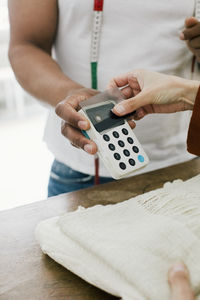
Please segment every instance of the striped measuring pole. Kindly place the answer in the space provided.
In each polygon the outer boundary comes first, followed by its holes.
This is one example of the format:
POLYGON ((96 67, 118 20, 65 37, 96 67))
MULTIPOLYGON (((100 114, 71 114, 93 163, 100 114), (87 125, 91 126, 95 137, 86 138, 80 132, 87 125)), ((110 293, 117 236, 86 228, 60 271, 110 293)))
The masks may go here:
MULTIPOLYGON (((92 89, 98 89, 98 72, 97 74, 98 68, 99 51, 100 43, 100 38, 103 20, 103 8, 104 0, 94 0, 93 13, 92 35, 91 40, 91 85, 92 89)), ((95 155, 95 179, 94 183, 95 185, 99 184, 99 159, 97 155, 95 155)))
POLYGON ((103 6, 104 0, 94 0, 93 15, 92 35, 91 40, 91 86, 93 89, 97 89, 98 87, 98 81, 97 72, 99 55, 99 51, 100 41, 101 31, 103 20, 103 6))
POLYGON ((200 0, 196 0, 195 14, 195 16, 200 22, 200 0))

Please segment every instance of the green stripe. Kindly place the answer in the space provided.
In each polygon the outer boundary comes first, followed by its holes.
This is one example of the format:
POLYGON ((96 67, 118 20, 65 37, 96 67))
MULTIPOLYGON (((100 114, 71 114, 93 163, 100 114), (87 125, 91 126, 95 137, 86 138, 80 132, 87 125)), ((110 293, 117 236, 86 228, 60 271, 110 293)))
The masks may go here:
POLYGON ((97 69, 98 63, 96 62, 91 62, 91 85, 92 89, 98 89, 97 74, 97 69))

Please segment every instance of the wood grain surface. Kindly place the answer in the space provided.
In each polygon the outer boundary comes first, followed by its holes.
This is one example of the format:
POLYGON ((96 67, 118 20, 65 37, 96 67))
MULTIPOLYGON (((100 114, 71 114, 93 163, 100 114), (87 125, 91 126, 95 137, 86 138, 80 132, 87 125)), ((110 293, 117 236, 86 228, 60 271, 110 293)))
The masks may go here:
POLYGON ((194 176, 200 172, 200 158, 188 162, 126 179, 63 195, 50 198, 46 200, 6 211, 0 212, 0 300, 44 300, 48 299, 87 300, 97 300, 102 299, 107 300, 116 298, 90 285, 55 262, 47 256, 43 255, 34 237, 34 230, 38 222, 45 219, 74 210, 80 205, 87 207, 99 204, 107 204, 120 202, 137 195, 161 187, 165 181, 171 181, 178 178, 185 180, 194 176))

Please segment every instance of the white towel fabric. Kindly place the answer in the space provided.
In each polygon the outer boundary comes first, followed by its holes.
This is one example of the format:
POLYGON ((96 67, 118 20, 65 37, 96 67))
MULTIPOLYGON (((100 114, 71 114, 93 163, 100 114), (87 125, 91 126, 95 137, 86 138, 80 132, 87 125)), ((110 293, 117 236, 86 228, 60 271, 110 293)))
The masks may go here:
POLYGON ((185 182, 178 180, 172 183, 166 183, 163 188, 152 191, 118 204, 103 206, 99 205, 86 209, 82 208, 74 212, 68 213, 60 217, 51 218, 40 223, 36 229, 36 237, 43 252, 65 267, 92 284, 124 300, 144 300, 148 299, 157 300, 170 300, 170 291, 167 280, 167 274, 170 267, 176 261, 184 261, 190 271, 192 286, 196 295, 200 293, 200 175, 185 182))

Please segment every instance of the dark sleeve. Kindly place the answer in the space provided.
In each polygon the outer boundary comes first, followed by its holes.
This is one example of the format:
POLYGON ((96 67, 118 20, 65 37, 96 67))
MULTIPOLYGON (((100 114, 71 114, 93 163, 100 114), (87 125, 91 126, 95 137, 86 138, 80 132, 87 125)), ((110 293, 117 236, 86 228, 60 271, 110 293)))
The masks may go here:
POLYGON ((198 156, 200 156, 200 86, 198 91, 195 102, 191 119, 189 127, 188 135, 187 140, 187 151, 198 156))

